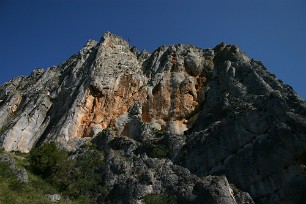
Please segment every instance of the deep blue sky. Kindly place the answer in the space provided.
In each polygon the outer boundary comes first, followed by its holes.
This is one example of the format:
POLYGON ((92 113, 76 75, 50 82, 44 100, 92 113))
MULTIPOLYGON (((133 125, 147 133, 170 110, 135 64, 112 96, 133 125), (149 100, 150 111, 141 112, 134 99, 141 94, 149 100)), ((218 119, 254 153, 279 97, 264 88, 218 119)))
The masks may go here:
POLYGON ((306 100, 306 0, 300 0, 209 0, 150 0, 62 0, 0 0, 0 84, 16 76, 30 74, 31 70, 40 67, 46 68, 60 63, 82 48, 88 39, 98 40, 106 30, 131 40, 131 44, 137 46, 139 50, 144 49, 151 51, 163 44, 190 43, 202 48, 210 48, 223 41, 227 44, 237 44, 249 56, 263 62, 266 67, 280 79, 292 86, 299 95, 306 100))

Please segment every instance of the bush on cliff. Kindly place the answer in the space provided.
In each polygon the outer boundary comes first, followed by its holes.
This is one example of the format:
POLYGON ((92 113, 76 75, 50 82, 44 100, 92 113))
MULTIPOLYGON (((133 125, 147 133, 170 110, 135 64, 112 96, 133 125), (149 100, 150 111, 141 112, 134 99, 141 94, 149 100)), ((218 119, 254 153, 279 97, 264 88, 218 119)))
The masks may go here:
MULTIPOLYGON (((47 143, 40 147, 32 149, 30 152, 29 156, 30 168, 33 172, 40 176, 44 178, 49 178, 62 171, 67 165, 68 157, 68 153, 64 150, 59 148, 55 142, 49 142, 51 143, 47 143)), ((68 164, 69 166, 69 161, 68 164)))
MULTIPOLYGON (((29 182, 25 183, 18 179, 16 172, 13 171, 11 166, 9 162, 5 161, 0 161, 0 203, 20 203, 24 204, 41 203, 51 203, 45 194, 53 194, 58 193, 54 187, 47 182, 40 178, 28 172, 29 178, 29 182)), ((14 158, 16 160, 16 164, 21 168, 25 167, 24 157, 16 155, 15 153, 7 153, 10 158, 14 158)), ((0 153, 0 157, 4 154, 0 153)), ((64 203, 63 201, 59 203, 64 203)))
POLYGON ((102 170, 104 166, 104 153, 92 147, 81 154, 76 155, 71 158, 68 157, 68 152, 60 147, 54 142, 44 144, 40 147, 31 150, 28 158, 31 170, 34 173, 49 181, 54 186, 65 195, 75 198, 84 196, 95 200, 98 194, 99 196, 108 194, 103 185, 102 170))
POLYGON ((83 195, 92 198, 97 196, 94 195, 103 194, 107 194, 107 193, 103 185, 103 173, 102 173, 104 166, 104 156, 102 152, 95 150, 88 150, 82 154, 77 156, 74 161, 73 170, 70 176, 70 182, 68 187, 66 190, 69 195, 75 197, 79 195, 83 195))
POLYGON ((72 169, 73 162, 68 159, 68 152, 60 147, 54 142, 49 142, 51 143, 46 143, 40 147, 32 149, 30 152, 29 157, 30 168, 35 174, 40 176, 43 178, 48 180, 57 187, 61 190, 65 189, 69 184, 70 180, 68 175, 71 173, 72 169))

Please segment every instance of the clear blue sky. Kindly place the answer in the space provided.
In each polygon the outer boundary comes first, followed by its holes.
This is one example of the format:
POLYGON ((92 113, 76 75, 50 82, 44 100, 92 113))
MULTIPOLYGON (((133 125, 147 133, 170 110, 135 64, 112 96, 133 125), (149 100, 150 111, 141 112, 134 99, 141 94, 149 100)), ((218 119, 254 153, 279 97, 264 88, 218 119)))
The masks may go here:
POLYGON ((162 44, 190 43, 202 48, 210 48, 223 41, 227 44, 236 44, 252 58, 262 61, 266 67, 280 79, 292 86, 299 95, 306 100, 306 0, 298 0, 202 0, 116 0, 0 0, 0 84, 16 76, 30 74, 31 70, 39 67, 46 68, 60 63, 75 53, 90 39, 98 40, 106 30, 131 40, 131 44, 137 46, 139 50, 144 49, 152 51, 162 44))

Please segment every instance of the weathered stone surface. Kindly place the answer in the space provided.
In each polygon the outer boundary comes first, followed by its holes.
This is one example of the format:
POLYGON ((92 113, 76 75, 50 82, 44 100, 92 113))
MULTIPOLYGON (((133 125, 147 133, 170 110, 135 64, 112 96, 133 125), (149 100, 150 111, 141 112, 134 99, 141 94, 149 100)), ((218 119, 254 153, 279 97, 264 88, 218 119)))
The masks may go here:
POLYGON ((52 67, 46 70, 40 69, 35 70, 29 77, 22 77, 16 78, 6 83, 1 86, 1 95, 0 112, 2 116, 0 120, 1 132, 0 142, 7 151, 17 150, 27 152, 36 144, 48 140, 57 140, 68 148, 74 149, 78 143, 83 141, 87 137, 92 137, 104 128, 115 128, 118 135, 133 136, 141 123, 149 124, 153 128, 178 134, 183 134, 196 120, 200 104, 204 101, 206 79, 213 66, 213 56, 211 50, 204 50, 188 45, 162 46, 151 54, 144 52, 138 53, 128 45, 126 40, 107 32, 98 43, 90 39, 80 52, 56 67, 52 67), (139 110, 137 114, 128 113, 136 104, 139 110))
MULTIPOLYGON (((131 138, 123 136, 119 137, 115 137, 110 131, 103 131, 92 141, 98 149, 105 152, 106 163, 104 175, 105 179, 105 185, 109 192, 108 198, 101 196, 97 202, 102 203, 107 199, 119 201, 126 203, 142 203, 145 197, 151 194, 157 194, 161 195, 165 193, 172 196, 176 196, 180 203, 228 203, 253 203, 251 197, 244 196, 237 202, 232 188, 229 184, 225 176, 210 176, 200 178, 190 173, 189 169, 176 165, 170 160, 166 158, 159 158, 146 156, 150 149, 144 149, 140 152, 138 150, 141 144, 131 138)), ((240 195, 249 195, 236 189, 236 193, 243 193, 240 195)), ((151 138, 152 141, 156 141, 157 138, 151 138)), ((164 136, 168 137, 169 135, 164 136)))
POLYGON ((15 171, 16 175, 18 180, 24 183, 28 183, 28 179, 29 180, 27 171, 24 169, 16 168, 15 171))
POLYGON ((90 39, 81 51, 56 67, 34 70, 29 77, 18 77, 0 86, 0 144, 5 150, 28 152, 32 147, 50 140, 56 140, 69 150, 76 150, 82 144, 106 129, 112 129, 117 136, 127 136, 116 139, 109 135, 100 141, 99 145, 109 150, 108 155, 111 169, 108 173, 110 186, 117 184, 130 196, 131 203, 140 201, 149 192, 161 192, 168 186, 172 193, 184 195, 184 199, 196 202, 199 197, 208 197, 214 195, 215 200, 206 202, 249 203, 253 202, 247 193, 230 193, 226 178, 238 188, 248 192, 258 203, 297 202, 301 201, 306 193, 304 188, 300 188, 305 182, 306 148, 306 104, 289 86, 278 80, 258 61, 251 59, 236 46, 221 44, 212 49, 201 49, 191 45, 162 46, 150 53, 131 48, 126 40, 106 32, 99 43, 90 39), (168 160, 152 159, 153 152, 163 155, 167 153, 168 160), (173 187, 179 183, 181 177, 191 179, 190 183, 182 184, 177 190, 173 187), (145 185, 132 175, 143 174, 144 181, 155 184, 145 185), (185 177, 175 170, 176 168, 189 170, 185 177), (205 188, 211 183, 216 191, 211 192, 205 188), (150 149, 152 155, 145 156, 143 150, 150 149), (222 191, 225 201, 215 195, 222 191), (155 149, 157 144, 161 144, 167 149, 155 149), (133 161, 121 163, 124 156, 133 161), (130 167, 139 165, 141 169, 137 170, 130 167), (152 168, 147 164, 160 165, 152 168), (189 189, 197 189, 197 194, 189 189), (152 172, 163 172, 159 175, 152 172), (198 178, 204 176, 204 180, 198 178))
POLYGON ((53 194, 51 195, 47 195, 47 196, 50 200, 51 202, 55 203, 60 201, 61 200, 61 196, 58 194, 53 194))
MULTIPOLYGON (((294 92, 290 87, 279 81, 265 69, 261 63, 247 58, 243 53, 233 46, 226 46, 215 55, 214 62, 215 66, 213 77, 207 84, 207 101, 203 104, 201 112, 194 126, 188 131, 186 144, 177 158, 177 163, 183 165, 193 173, 200 176, 213 175, 226 175, 229 181, 250 193, 256 201, 264 203, 276 203, 288 196, 289 190, 288 185, 295 180, 295 177, 299 177, 298 181, 303 184, 305 171, 303 167, 305 163, 306 135, 306 119, 305 104, 294 92)), ((292 186, 292 192, 306 192, 292 186)))

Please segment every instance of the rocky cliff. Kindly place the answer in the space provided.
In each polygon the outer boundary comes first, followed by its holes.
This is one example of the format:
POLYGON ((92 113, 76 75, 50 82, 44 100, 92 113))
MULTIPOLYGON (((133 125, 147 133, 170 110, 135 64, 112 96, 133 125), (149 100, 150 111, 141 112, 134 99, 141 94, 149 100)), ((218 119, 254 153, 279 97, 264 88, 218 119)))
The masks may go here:
POLYGON ((110 170, 107 174, 110 179, 109 187, 119 186, 119 191, 130 192, 131 203, 140 201, 131 191, 139 192, 138 197, 148 193, 159 193, 166 189, 179 195, 185 195, 182 199, 187 202, 201 202, 200 197, 214 195, 208 203, 243 203, 254 202, 245 193, 241 198, 232 192, 237 189, 249 192, 255 201, 262 203, 297 203, 305 199, 306 192, 303 187, 306 181, 306 104, 292 89, 266 70, 262 63, 251 59, 236 46, 221 44, 212 49, 203 49, 190 45, 161 46, 152 53, 138 51, 121 38, 110 33, 105 33, 100 42, 90 41, 76 54, 60 65, 45 70, 41 69, 34 70, 29 77, 18 77, 0 86, 0 144, 7 151, 20 151, 25 152, 48 141, 56 141, 69 150, 75 151, 85 142, 101 134, 102 130, 112 130, 115 136, 129 142, 113 146, 116 137, 104 145, 104 149, 110 149, 109 165, 144 166, 141 170, 122 168, 115 173, 110 170), (166 150, 168 161, 153 159, 157 154, 150 153, 161 143, 166 150), (133 174, 143 174, 149 181, 136 188, 140 178, 129 180, 130 186, 124 185, 133 174), (180 179, 191 181, 183 186, 180 179), (237 187, 230 187, 226 179, 237 187), (124 156, 125 149, 129 149, 129 154, 124 156), (206 186, 213 186, 214 191, 206 186), (169 181, 173 176, 175 181, 169 181), (196 194, 196 189, 202 193, 196 194), (152 174, 158 178, 154 180, 152 174), (226 201, 221 199, 223 195, 226 201))

